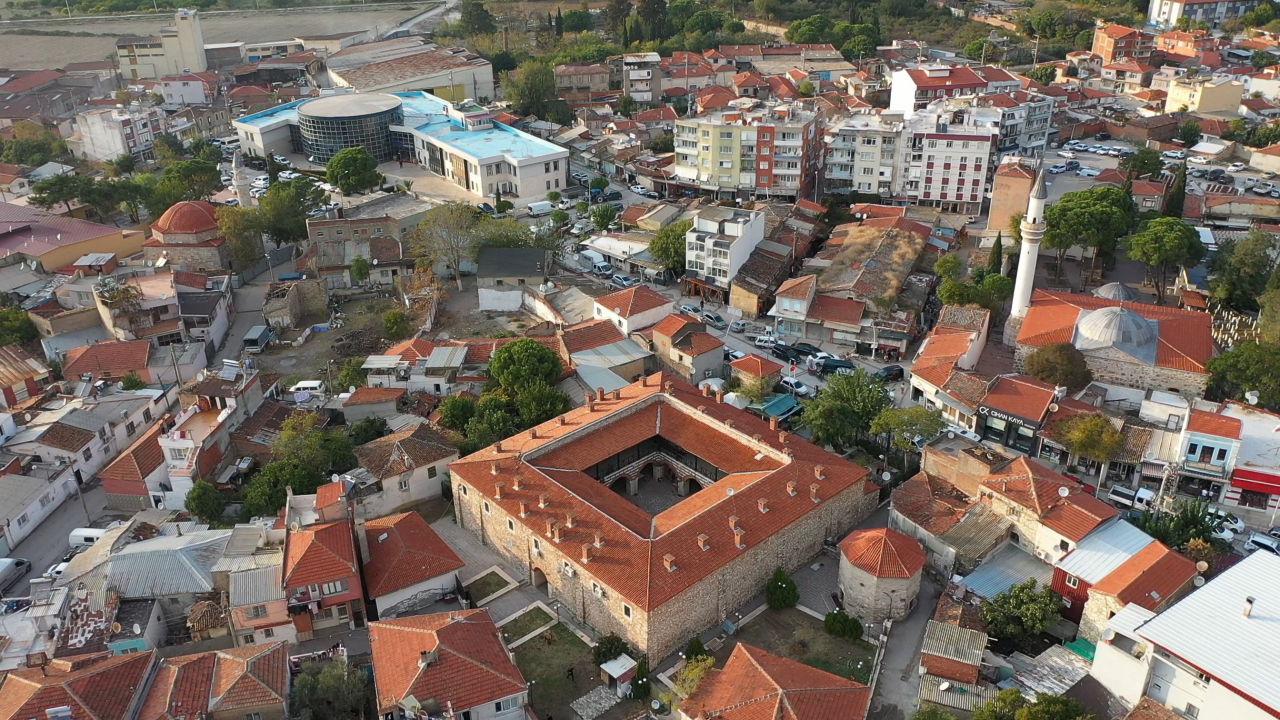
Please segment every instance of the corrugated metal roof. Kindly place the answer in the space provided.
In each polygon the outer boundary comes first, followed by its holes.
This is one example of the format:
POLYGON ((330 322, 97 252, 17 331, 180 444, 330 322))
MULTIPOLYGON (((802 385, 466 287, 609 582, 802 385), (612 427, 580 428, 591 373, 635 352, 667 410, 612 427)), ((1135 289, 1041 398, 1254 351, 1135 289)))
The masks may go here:
POLYGON ((1280 667, 1280 592, 1280 557, 1264 552, 1255 552, 1140 627, 1138 634, 1269 709, 1280 709, 1280 683, 1275 682, 1275 668, 1280 667), (1244 615, 1245 598, 1255 598, 1248 617, 1244 615))
POLYGON ((451 347, 436 347, 421 365, 428 368, 459 368, 465 361, 467 350, 466 346, 451 347))
POLYGON ((282 587, 282 570, 283 566, 282 562, 272 567, 264 567, 230 574, 230 605, 235 606, 247 606, 286 599, 286 594, 282 587))
POLYGON ((631 383, 622 378, 608 368, 589 365, 579 365, 576 369, 581 380, 590 389, 601 388, 607 393, 625 387, 631 383))
POLYGON ((929 619, 923 642, 921 652, 955 660, 973 666, 980 665, 988 638, 985 633, 929 619))
POLYGON ((109 559, 108 582, 124 598, 161 597, 180 594, 210 592, 213 588, 211 569, 221 556, 232 531, 219 530, 199 532, 183 536, 159 537, 127 545, 109 559))
POLYGON ((400 355, 369 355, 362 365, 362 369, 394 369, 403 361, 400 355))
POLYGON ((1150 536, 1123 520, 1119 520, 1089 534, 1068 554, 1056 563, 1057 567, 1069 574, 1079 578, 1092 585, 1099 582, 1136 553, 1154 541, 1150 536))
POLYGON ((1010 520, 992 511, 985 505, 980 503, 973 506, 957 524, 939 537, 955 550, 958 556, 965 557, 980 558, 990 549, 1006 537, 1012 524, 1010 520))
POLYGON ((979 685, 952 680, 931 675, 923 675, 921 679, 918 698, 922 702, 927 702, 937 705, 971 712, 981 707, 994 698, 998 692, 998 688, 990 685, 979 685), (940 688, 945 683, 949 686, 945 691, 940 688))
POLYGON ((1050 585, 1053 570, 1052 566, 1042 562, 1012 543, 1003 546, 994 552, 972 573, 964 578, 964 583, 977 595, 984 598, 990 598, 1028 579, 1035 579, 1040 586, 1050 585))
POLYGON ((649 357, 650 353, 633 340, 629 339, 619 341, 574 353, 570 356, 577 366, 587 365, 604 368, 612 368, 649 357))
POLYGON ((1062 695, 1088 673, 1092 663, 1061 645, 1053 645, 1034 658, 1020 653, 1014 653, 1007 658, 1016 670, 1013 677, 999 684, 1003 688, 1017 688, 1029 699, 1034 700, 1038 693, 1046 693, 1052 695, 1062 695))
POLYGON ((1117 633, 1134 638, 1138 637, 1137 628, 1155 616, 1155 613, 1135 603, 1129 603, 1112 617, 1106 625, 1117 633))

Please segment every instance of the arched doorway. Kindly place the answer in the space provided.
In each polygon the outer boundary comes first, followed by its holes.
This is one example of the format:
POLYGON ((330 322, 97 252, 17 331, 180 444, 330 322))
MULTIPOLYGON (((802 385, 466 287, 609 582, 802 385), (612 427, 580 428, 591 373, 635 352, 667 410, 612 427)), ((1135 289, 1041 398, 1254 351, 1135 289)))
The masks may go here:
POLYGON ((534 567, 531 572, 531 583, 534 589, 545 594, 549 597, 549 589, 547 585, 547 580, 545 574, 540 568, 534 567))

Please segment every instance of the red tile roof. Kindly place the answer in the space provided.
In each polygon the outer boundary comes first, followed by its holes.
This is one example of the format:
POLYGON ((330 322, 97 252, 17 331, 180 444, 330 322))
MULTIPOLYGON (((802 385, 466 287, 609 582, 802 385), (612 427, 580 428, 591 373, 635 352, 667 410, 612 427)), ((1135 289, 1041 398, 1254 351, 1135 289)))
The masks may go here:
POLYGON ((683 350, 695 357, 718 350, 724 346, 724 342, 719 338, 707 332, 697 331, 687 334, 673 345, 683 350))
POLYGON ((380 479, 388 479, 436 463, 459 453, 452 440, 426 423, 419 423, 364 444, 353 450, 361 466, 380 479))
POLYGON ((1026 419, 1039 422, 1048 411, 1048 406, 1055 401, 1055 386, 1028 376, 1018 375, 1000 376, 986 394, 982 404, 1026 419))
POLYGON ((892 493, 892 509, 933 535, 941 535, 959 523, 973 505, 964 494, 944 479, 932 476, 922 471, 894 489, 892 493))
POLYGON ((385 352, 386 355, 399 355, 404 361, 413 362, 419 359, 428 357, 437 345, 424 338, 416 337, 394 345, 385 352))
POLYGON ((163 425, 158 421, 154 426, 141 435, 138 439, 99 473, 105 492, 109 494, 136 495, 147 495, 148 491, 144 480, 164 462, 164 454, 158 440, 163 425))
POLYGON ((398 402, 408 391, 403 388, 377 387, 360 386, 342 403, 343 407, 390 402, 398 402))
POLYGON ((1126 716, 1123 720, 1182 720, 1183 716, 1145 695, 1126 716))
POLYGON ((217 228, 216 209, 211 203, 203 201, 182 201, 172 206, 156 221, 151 225, 152 229, 164 233, 172 233, 185 234, 198 233, 217 228))
POLYGON ((872 692, 867 686, 740 642, 734 648, 723 669, 710 671, 693 694, 681 704, 681 712, 693 720, 832 720, 864 720, 872 692))
POLYGON ((587 350, 620 341, 625 339, 620 330, 607 320, 599 319, 586 321, 566 328, 562 331, 561 336, 566 352, 570 354, 587 350))
POLYGON ((891 528, 884 527, 854 531, 840 541, 839 548, 846 559, 853 565, 878 578, 909 578, 920 572, 927 558, 923 549, 917 540, 891 528))
POLYGON ((315 504, 316 508, 324 508, 333 505, 342 501, 344 497, 346 488, 344 482, 327 482, 318 487, 315 494, 316 496, 315 504))
POLYGON ((696 388, 668 373, 658 373, 618 390, 618 396, 575 409, 514 438, 476 452, 450 464, 456 485, 470 486, 518 522, 542 535, 550 522, 564 523, 568 512, 576 514, 573 527, 562 527, 564 547, 575 549, 586 543, 592 556, 589 573, 645 611, 656 608, 741 555, 727 518, 740 517, 746 544, 760 542, 820 508, 835 496, 850 492, 860 496, 879 491, 866 480, 868 471, 799 437, 770 430, 766 422, 733 406, 704 398, 696 388), (698 492, 653 517, 581 471, 591 465, 658 435, 727 472, 716 487, 734 487, 735 494, 698 492), (710 550, 698 550, 697 536, 707 534, 710 550), (662 559, 668 554, 675 556, 676 570, 668 571, 662 559), (542 448, 572 431, 572 441, 542 448), (809 484, 818 484, 818 503, 809 498, 809 484), (768 513, 759 513, 757 500, 766 500, 768 513), (596 531, 605 539, 600 547, 593 546, 596 531), (499 499, 494 497, 497 482, 505 483, 499 499), (795 482, 796 495, 787 492, 787 482, 795 482), (733 433, 726 432, 725 421, 733 422, 733 433), (520 516, 520 501, 525 503, 525 517, 520 516))
POLYGON ((1042 523, 1065 537, 1077 542, 1100 525, 1118 514, 1115 508, 1093 497, 1085 486, 1055 471, 1038 461, 1020 456, 982 480, 982 486, 1035 513, 1042 523), (1061 495, 1061 488, 1066 488, 1067 494, 1061 495))
POLYGON ((597 305, 610 311, 615 311, 620 317, 628 318, 641 313, 671 304, 671 300, 644 285, 637 285, 627 289, 605 295, 595 300, 597 305))
POLYGON ((1188 425, 1189 431, 1213 436, 1241 440, 1242 422, 1239 418, 1230 417, 1197 409, 1191 409, 1188 425))
POLYGON ((46 717, 46 710, 65 706, 71 708, 72 720, 132 720, 132 708, 146 688, 148 673, 155 656, 153 651, 106 657, 102 655, 76 657, 74 664, 58 659, 45 668, 21 668, 8 671, 0 688, 0 718, 15 720, 46 717))
POLYGON ((68 351, 67 358, 63 371, 64 377, 77 377, 83 374, 91 374, 95 379, 106 377, 123 377, 131 371, 146 371, 152 347, 150 340, 141 339, 130 341, 101 343, 74 348, 68 351))
POLYGON ((697 324, 701 325, 701 321, 691 315, 683 313, 674 313, 667 316, 652 327, 653 334, 662 335, 669 338, 674 336, 682 330, 689 324, 697 324))
POLYGON ((849 325, 858 325, 865 311, 866 303, 862 301, 850 298, 844 298, 820 294, 815 296, 809 308, 808 317, 812 319, 839 323, 849 325))
POLYGON ((50 371, 43 360, 37 358, 16 344, 10 344, 0 347, 0 386, 9 387, 25 384, 25 380, 34 379, 49 375, 50 371))
POLYGON ((1093 591, 1117 597, 1124 604, 1134 603, 1149 610, 1155 611, 1169 601, 1198 574, 1194 563, 1159 541, 1154 541, 1136 553, 1092 587, 1093 591))
POLYGON ((175 270, 172 274, 174 283, 178 285, 194 288, 200 290, 204 290, 207 286, 209 276, 203 273, 175 270))
POLYGON ((358 574, 351 525, 345 520, 313 525, 297 530, 289 530, 286 541, 283 579, 287 589, 345 579, 358 574))
POLYGON ((184 720, 192 717, 231 714, 238 710, 277 707, 282 713, 289 691, 289 668, 287 643, 281 642, 240 647, 172 657, 162 660, 145 701, 138 715, 139 720, 184 720))
POLYGON ((759 378, 768 377, 781 372, 784 368, 781 364, 752 352, 730 363, 732 367, 746 374, 759 378))
POLYGON ((378 709, 380 713, 393 712, 400 700, 411 695, 420 700, 434 698, 441 707, 471 708, 490 703, 527 691, 528 684, 507 653, 506 647, 486 608, 424 615, 369 623, 369 642, 371 647, 378 709), (435 653, 425 668, 420 665, 424 653, 435 653))
POLYGON ((775 297, 807 300, 813 292, 817 284, 817 275, 805 275, 799 277, 788 279, 781 284, 775 294, 775 297))
POLYGON ((1207 374, 1207 362, 1214 354, 1214 342, 1212 336, 1212 317, 1207 313, 1184 310, 1165 306, 1119 301, 1088 295, 1041 290, 1036 289, 1017 339, 1017 344, 1039 347, 1056 342, 1071 342, 1075 335, 1077 322, 1082 310, 1095 310, 1112 307, 1121 307, 1134 311, 1148 319, 1158 321, 1158 343, 1155 362, 1156 366, 1207 374))
POLYGON ((376 598, 417 584, 462 568, 464 563, 447 543, 439 537, 422 516, 413 511, 366 521, 365 530, 371 558, 364 566, 366 584, 369 597, 376 598))

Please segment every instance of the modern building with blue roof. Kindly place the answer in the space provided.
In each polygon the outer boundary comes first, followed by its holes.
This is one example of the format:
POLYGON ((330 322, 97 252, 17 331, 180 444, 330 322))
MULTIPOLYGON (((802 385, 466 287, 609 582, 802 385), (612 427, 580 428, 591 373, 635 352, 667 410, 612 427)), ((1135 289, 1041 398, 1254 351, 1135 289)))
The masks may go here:
POLYGON ((492 120, 490 111, 470 100, 452 102, 425 92, 397 93, 356 93, 332 95, 285 104, 233 121, 243 150, 252 156, 295 152, 322 164, 344 147, 364 146, 382 162, 398 159, 414 162, 476 195, 477 199, 492 197, 497 193, 521 206, 568 187, 569 150, 492 120))

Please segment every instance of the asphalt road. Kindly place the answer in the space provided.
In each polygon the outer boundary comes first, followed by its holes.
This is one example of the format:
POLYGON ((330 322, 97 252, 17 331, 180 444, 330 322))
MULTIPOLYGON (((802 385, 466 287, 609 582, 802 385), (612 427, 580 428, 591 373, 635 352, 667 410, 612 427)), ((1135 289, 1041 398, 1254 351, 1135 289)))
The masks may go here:
POLYGON ((103 526, 115 518, 114 514, 109 515, 106 510, 106 495, 101 485, 95 483, 93 487, 83 490, 83 502, 75 496, 70 497, 47 518, 10 553, 9 557, 29 559, 33 565, 31 573, 5 593, 5 597, 26 597, 29 593, 29 581, 40 576, 69 551, 69 536, 72 530, 82 527, 103 526))
POLYGON ((262 273, 240 288, 233 291, 236 313, 229 330, 226 342, 210 364, 210 367, 219 366, 224 359, 239 359, 241 354, 243 339, 252 327, 264 324, 264 318, 261 312, 267 285, 282 273, 292 272, 292 260, 275 266, 271 271, 262 273))

